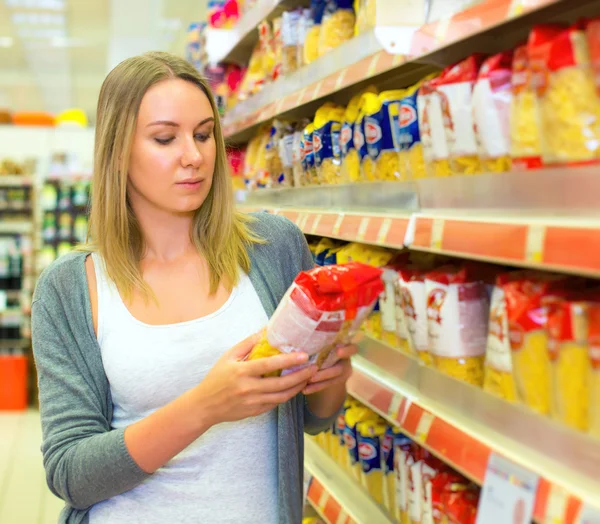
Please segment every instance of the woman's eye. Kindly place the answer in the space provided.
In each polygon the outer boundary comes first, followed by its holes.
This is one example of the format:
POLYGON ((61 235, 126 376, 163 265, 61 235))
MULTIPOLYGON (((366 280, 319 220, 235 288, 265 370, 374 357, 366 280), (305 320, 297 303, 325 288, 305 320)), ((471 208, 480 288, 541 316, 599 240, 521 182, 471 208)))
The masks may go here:
POLYGON ((195 139, 201 142, 205 142, 210 138, 210 134, 196 134, 195 137, 195 139))
POLYGON ((160 144, 162 145, 166 145, 173 141, 173 137, 168 137, 170 138, 155 138, 155 141, 160 144))

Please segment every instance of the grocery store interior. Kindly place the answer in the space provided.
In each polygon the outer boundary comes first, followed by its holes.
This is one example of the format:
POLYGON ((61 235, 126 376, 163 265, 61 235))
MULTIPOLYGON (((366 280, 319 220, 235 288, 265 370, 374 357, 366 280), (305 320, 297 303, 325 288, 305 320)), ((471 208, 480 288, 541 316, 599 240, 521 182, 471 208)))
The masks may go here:
MULTIPOLYGON (((121 61, 148 51, 167 51, 185 59, 207 80, 215 98, 225 142, 231 189, 239 212, 285 216, 305 235, 316 269, 304 269, 265 327, 261 357, 302 350, 325 371, 338 348, 357 343, 344 404, 323 433, 304 436, 302 516, 283 519, 294 524, 421 524, 600 524, 600 0, 48 0, 0 0, 0 524, 141 522, 133 512, 124 521, 89 504, 63 511, 76 461, 66 452, 69 438, 85 443, 85 420, 56 452, 59 416, 46 396, 40 412, 38 378, 52 372, 35 364, 40 351, 42 365, 71 359, 71 351, 36 334, 34 290, 42 272, 89 240, 88 222, 95 182, 94 146, 97 98, 106 75, 121 61), (47 411, 43 430, 55 440, 42 451, 42 416, 47 411)), ((68 376, 46 380, 79 403, 68 376)), ((211 522, 233 522, 224 506, 211 522)), ((169 522, 195 522, 176 512, 169 522)), ((129 485, 133 498, 144 484, 129 485)), ((97 474, 91 471, 78 478, 81 483, 97 474)), ((108 418, 104 432, 116 430, 108 418)), ((199 491, 197 505, 208 504, 199 491)), ((167 461, 159 474, 170 474, 167 461)))

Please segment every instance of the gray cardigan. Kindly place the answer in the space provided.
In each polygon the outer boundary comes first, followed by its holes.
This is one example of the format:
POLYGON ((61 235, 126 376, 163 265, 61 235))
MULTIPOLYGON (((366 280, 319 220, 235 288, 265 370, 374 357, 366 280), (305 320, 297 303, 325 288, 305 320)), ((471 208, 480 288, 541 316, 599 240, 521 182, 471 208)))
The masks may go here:
MULTIPOLYGON (((43 437, 42 450, 48 485, 51 491, 66 502, 59 524, 80 524, 88 522, 88 510, 92 505, 136 487, 149 477, 134 461, 124 444, 124 429, 111 429, 112 405, 109 384, 104 370, 99 346, 94 332, 85 266, 86 253, 73 253, 60 258, 42 273, 35 292, 32 309, 33 347, 38 376, 43 437)), ((258 214, 252 226, 255 232, 268 242, 250 248, 251 265, 250 278, 268 315, 272 313, 297 274, 314 266, 304 237, 298 228, 287 219, 266 214, 258 214)), ((334 418, 320 419, 309 411, 304 395, 300 395, 278 407, 278 524, 299 524, 302 518, 303 470, 303 431, 314 435, 330 426, 334 418)))

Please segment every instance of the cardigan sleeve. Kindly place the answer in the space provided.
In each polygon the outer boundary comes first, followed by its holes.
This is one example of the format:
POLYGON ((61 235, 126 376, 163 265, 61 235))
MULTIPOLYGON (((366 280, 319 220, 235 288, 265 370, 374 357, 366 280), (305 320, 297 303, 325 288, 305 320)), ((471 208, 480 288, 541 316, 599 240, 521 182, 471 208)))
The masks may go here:
MULTIPOLYGON (((50 276, 46 275, 40 280, 32 308, 32 332, 34 356, 38 374, 39 398, 43 436, 42 449, 44 466, 48 485, 52 492, 73 508, 84 510, 99 502, 132 489, 149 476, 135 462, 126 448, 123 429, 112 430, 108 417, 108 384, 104 375, 98 376, 103 371, 100 353, 96 340, 90 335, 83 304, 74 297, 77 293, 73 280, 60 286, 49 284, 50 276), (59 292, 71 288, 70 294, 59 292)), ((89 300, 86 293, 80 300, 89 300)))

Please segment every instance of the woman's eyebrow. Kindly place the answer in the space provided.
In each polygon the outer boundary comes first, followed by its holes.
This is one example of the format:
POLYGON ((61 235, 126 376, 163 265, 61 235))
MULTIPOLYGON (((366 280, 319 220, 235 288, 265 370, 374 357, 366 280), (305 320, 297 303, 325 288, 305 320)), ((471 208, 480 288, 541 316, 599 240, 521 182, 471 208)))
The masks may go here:
MULTIPOLYGON (((149 127, 159 125, 164 125, 174 127, 179 127, 179 124, 175 122, 166 120, 161 120, 153 122, 152 122, 145 127, 149 127)), ((198 123, 196 127, 199 127, 211 121, 215 121, 214 117, 209 117, 205 119, 198 123)))

